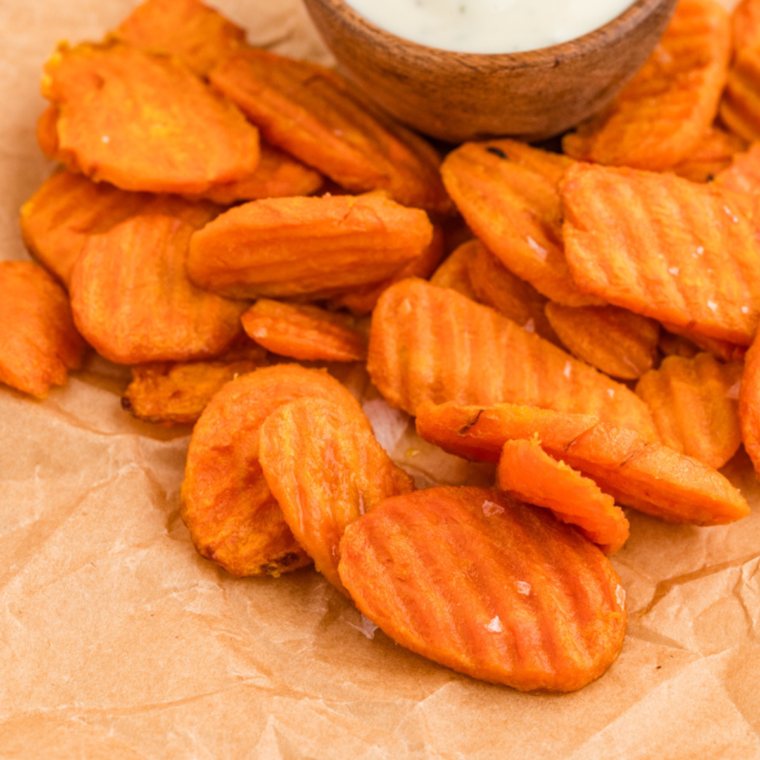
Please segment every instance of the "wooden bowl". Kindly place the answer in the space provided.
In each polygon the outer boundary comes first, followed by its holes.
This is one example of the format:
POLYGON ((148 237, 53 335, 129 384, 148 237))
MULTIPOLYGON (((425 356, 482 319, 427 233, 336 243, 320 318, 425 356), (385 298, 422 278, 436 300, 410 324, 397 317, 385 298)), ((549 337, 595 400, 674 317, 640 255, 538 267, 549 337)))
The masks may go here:
POLYGON ((468 54, 427 47, 398 37, 368 22, 342 0, 304 0, 307 8, 324 40, 345 72, 379 105, 402 122, 426 134, 452 143, 506 135, 533 141, 560 134, 600 109, 632 78, 658 42, 676 6, 677 0, 637 0, 629 9, 603 27, 569 42, 533 51, 508 54, 468 54))

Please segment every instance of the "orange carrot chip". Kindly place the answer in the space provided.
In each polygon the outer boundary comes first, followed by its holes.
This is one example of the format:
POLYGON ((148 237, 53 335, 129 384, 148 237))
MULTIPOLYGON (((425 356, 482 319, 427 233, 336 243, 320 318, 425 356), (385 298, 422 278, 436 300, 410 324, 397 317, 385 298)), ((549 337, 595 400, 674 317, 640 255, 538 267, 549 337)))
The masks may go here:
POLYGON ((611 563, 598 549, 571 528, 556 521, 546 510, 536 510, 487 489, 440 487, 387 499, 347 528, 341 543, 340 577, 362 613, 398 643, 430 659, 481 680, 508 685, 521 690, 572 691, 592 681, 607 670, 621 649, 625 630, 624 593, 611 563))
POLYGON ((756 473, 760 475, 760 341, 756 336, 746 356, 745 366, 739 392, 739 412, 742 440, 746 450, 754 466, 756 473))
POLYGON ((754 48, 760 46, 760 2, 756 0, 741 0, 734 9, 731 16, 734 48, 739 51, 745 48, 754 48))
POLYGON ((281 508, 286 521, 298 542, 315 562, 315 566, 333 585, 347 595, 338 575, 339 543, 345 528, 385 498, 414 491, 412 478, 393 463, 366 425, 356 419, 355 412, 321 398, 304 398, 282 406, 271 414, 261 427, 259 458, 268 485, 281 508))
POLYGON ((757 93, 760 88, 760 48, 746 48, 739 50, 729 73, 719 112, 721 120, 730 130, 746 140, 753 141, 760 139, 760 100, 757 93))
POLYGON ((354 409, 358 418, 366 421, 358 404, 345 387, 325 372, 294 365, 278 365, 257 370, 227 383, 212 399, 196 424, 191 438, 182 491, 181 513, 196 548, 201 555, 215 562, 234 576, 276 575, 308 565, 310 560, 294 538, 264 478, 259 460, 260 429, 266 418, 280 406, 304 397, 317 397, 333 401, 345 409, 354 409))
POLYGON ((747 346, 739 346, 730 342, 710 337, 685 328, 676 326, 669 323, 663 323, 664 330, 660 341, 660 350, 667 355, 675 354, 687 358, 692 358, 701 352, 706 352, 711 354, 725 362, 740 361, 745 357, 747 346), (668 342, 666 338, 668 332, 680 337, 680 341, 670 343, 670 350, 668 350, 668 342))
POLYGON ((23 392, 44 399, 52 385, 64 385, 67 379, 67 370, 80 367, 85 346, 74 325, 68 299, 64 290, 43 268, 30 262, 16 261, 2 261, 0 265, 0 381, 23 392))
POLYGON ((578 160, 652 170, 668 169, 682 163, 698 145, 715 118, 720 97, 725 83, 731 48, 730 22, 726 11, 714 0, 680 0, 675 13, 659 44, 641 70, 608 106, 563 139, 563 148, 567 154, 578 160))
POLYGON ((746 150, 747 144, 744 139, 713 125, 684 160, 672 168, 672 172, 686 179, 696 182, 707 182, 712 180, 729 166, 736 155, 746 150))
POLYGON ((52 106, 48 106, 43 112, 37 121, 36 134, 38 144, 43 154, 50 160, 55 160, 58 153, 58 138, 57 131, 58 111, 56 107, 52 106))
POLYGON ((747 151, 735 154, 730 165, 715 177, 715 184, 732 191, 754 194, 760 193, 760 142, 754 142, 747 151))
POLYGON ((475 240, 469 240, 458 246, 443 262, 435 271, 430 278, 430 284, 437 287, 453 289, 470 300, 476 301, 477 297, 470 281, 470 265, 477 252, 479 243, 475 240))

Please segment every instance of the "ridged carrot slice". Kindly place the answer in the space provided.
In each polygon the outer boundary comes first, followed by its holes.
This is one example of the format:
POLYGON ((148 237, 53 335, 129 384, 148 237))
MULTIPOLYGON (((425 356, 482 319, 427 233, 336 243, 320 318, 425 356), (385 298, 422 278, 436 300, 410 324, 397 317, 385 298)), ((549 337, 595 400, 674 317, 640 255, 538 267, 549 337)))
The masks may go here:
POLYGON ((731 49, 731 34, 728 14, 719 4, 710 0, 680 0, 673 17, 660 42, 643 67, 632 80, 608 106, 563 139, 563 150, 577 160, 652 170, 668 169, 682 162, 698 144, 715 118, 721 93, 725 84, 731 49))
POLYGON ((696 184, 671 175, 579 164, 567 172, 563 193, 566 213, 564 231, 567 259, 579 287, 631 311, 733 343, 749 345, 760 317, 760 247, 752 214, 752 198, 709 185, 696 184))
POLYGON ((652 368, 657 352, 660 328, 657 322, 624 309, 612 306, 596 307, 568 307, 550 302, 546 306, 546 317, 562 343, 570 353, 613 377, 624 379, 636 379, 652 368))
POLYGON ((213 397, 196 424, 191 437, 182 491, 181 514, 198 552, 236 576, 279 574, 305 566, 311 561, 294 538, 264 478, 259 460, 260 429, 267 417, 282 405, 304 397, 315 397, 333 400, 343 408, 354 409, 356 416, 370 428, 358 404, 345 387, 325 372, 294 365, 278 365, 257 370, 229 382, 213 397))
POLYGON ((75 328, 66 292, 43 268, 30 262, 16 261, 2 261, 0 267, 0 382, 38 398, 45 398, 52 385, 66 384, 68 370, 80 367, 86 345, 75 328))
POLYGON ((446 156, 441 170, 445 185, 469 226, 495 256, 513 273, 553 300, 570 305, 583 305, 599 302, 576 288, 568 269, 563 250, 561 225, 562 219, 559 185, 561 178, 573 162, 564 156, 548 153, 513 140, 496 140, 482 143, 466 143, 446 156))
POLYGON ((730 165, 734 157, 747 149, 747 143, 743 138, 713 125, 707 131, 686 158, 670 170, 677 175, 694 182, 705 182, 712 181, 716 176, 730 165))
POLYGON ((760 340, 756 337, 746 355, 745 366, 739 392, 739 413, 742 439, 745 448, 754 466, 756 473, 760 474, 760 340))
POLYGON ((741 435, 738 411, 738 400, 743 368, 743 362, 723 364, 707 353, 702 353, 691 359, 674 356, 666 358, 658 369, 646 373, 637 383, 636 392, 649 406, 663 444, 718 469, 724 465, 736 452, 741 444, 741 435))
POLYGON ((471 263, 476 256, 479 245, 478 240, 470 240, 458 245, 435 271, 430 278, 430 284, 437 287, 453 289, 470 300, 477 301, 477 297, 472 286, 469 274, 471 263))
POLYGON ((507 441, 502 450, 497 473, 499 488, 522 501, 538 506, 550 509, 556 518, 563 522, 574 525, 591 541, 599 546, 606 555, 615 554, 629 538, 629 524, 622 510, 614 504, 614 499, 601 491, 595 483, 561 461, 554 459, 544 452, 538 439, 534 439, 507 441))
POLYGON ((415 415, 421 403, 451 401, 466 404, 523 403, 564 411, 598 414, 601 419, 638 430, 645 438, 656 440, 656 433, 646 405, 624 386, 613 381, 551 344, 487 307, 475 303, 450 289, 436 287, 423 281, 410 279, 390 287, 381 298, 373 314, 370 337, 368 370, 376 386, 391 405, 415 415))
POLYGON ((447 405, 425 405, 420 408, 417 420, 417 430, 422 437, 451 453, 484 461, 496 462, 506 441, 538 436, 544 451, 592 479, 619 504, 631 507, 669 522, 699 525, 715 525, 729 523, 748 516, 749 508, 742 494, 719 472, 699 461, 660 444, 645 441, 635 431, 600 422, 593 417, 504 404, 487 407, 447 405))
POLYGON ((261 427, 259 457, 267 483, 282 509, 284 517, 298 542, 315 562, 315 568, 343 593, 347 594, 338 574, 339 544, 345 528, 371 509, 382 499, 414 491, 413 479, 393 463, 367 426, 357 421, 352 409, 346 410, 332 401, 316 398, 305 398, 282 406, 270 415, 261 427))
POLYGON ((247 49, 229 56, 210 74, 211 82, 246 114, 260 129, 266 139, 351 191, 387 190, 398 203, 447 213, 451 205, 438 174, 440 159, 436 151, 422 139, 369 110, 338 74, 311 62, 295 60, 261 50, 247 49))
POLYGON ((734 48, 739 51, 745 48, 754 48, 760 46, 760 2, 756 0, 741 0, 734 9, 731 16, 734 48))
POLYGON ((760 57, 760 48, 745 48, 739 50, 729 73, 719 112, 722 122, 732 131, 748 141, 760 140, 760 57))
POLYGON ((340 577, 361 611, 396 642, 432 660, 479 679, 511 686, 520 690, 573 691, 604 674, 621 649, 626 621, 623 590, 608 558, 573 529, 556 521, 546 510, 536 510, 487 489, 441 487, 387 499, 347 528, 341 543, 340 577))

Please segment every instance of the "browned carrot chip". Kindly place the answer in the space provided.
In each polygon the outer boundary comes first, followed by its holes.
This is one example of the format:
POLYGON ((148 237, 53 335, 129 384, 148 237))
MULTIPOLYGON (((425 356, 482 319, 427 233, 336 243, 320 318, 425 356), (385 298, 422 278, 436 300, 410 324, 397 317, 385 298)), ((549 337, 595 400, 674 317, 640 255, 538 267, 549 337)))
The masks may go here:
POLYGON ((212 357, 224 351, 241 332, 240 317, 247 307, 246 302, 232 301, 196 288, 187 278, 185 268, 188 246, 195 228, 176 217, 161 215, 140 215, 120 223, 107 232, 89 237, 74 268, 71 284, 71 296, 75 322, 83 336, 105 357, 117 363, 132 364, 154 361, 176 361, 212 357))
POLYGON ((67 295, 58 283, 41 267, 30 262, 16 261, 2 261, 0 265, 0 382, 38 398, 45 398, 52 385, 66 384, 68 370, 79 368, 86 347, 74 325, 67 295))
POLYGON ((196 548, 201 555, 215 562, 235 576, 276 575, 305 566, 311 561, 294 538, 264 478, 259 460, 260 429, 266 418, 280 406, 304 397, 317 397, 333 401, 344 409, 354 409, 356 416, 369 427, 359 405, 344 386, 325 372, 294 365, 278 365, 257 370, 227 383, 212 399, 196 424, 191 438, 182 491, 181 513, 196 548))
POLYGON ((624 309, 612 306, 598 307, 569 307, 549 302, 546 306, 546 317, 562 343, 573 355, 612 376, 623 379, 636 379, 652 368, 657 352, 660 330, 657 322, 624 309))
POLYGON ((609 560, 575 530, 555 520, 546 510, 538 510, 486 489, 438 487, 388 499, 348 527, 341 542, 340 577, 362 613, 398 643, 430 659, 481 680, 508 685, 524 691, 573 691, 602 675, 618 655, 623 641, 626 621, 623 590, 609 560))
POLYGON ((123 44, 94 45, 83 44, 73 48, 63 47, 46 63, 42 94, 58 109, 57 130, 57 159, 97 181, 104 180, 126 190, 198 195, 216 185, 234 182, 250 175, 259 162, 258 132, 233 105, 216 95, 198 78, 176 61, 147 54, 123 44))
POLYGON ((676 166, 689 156, 713 123, 726 78, 731 49, 730 20, 725 10, 713 0, 680 0, 674 16, 656 49, 636 76, 606 108, 563 139, 563 148, 568 155, 580 160, 652 170, 662 170, 676 166))
POLYGON ((271 414, 261 427, 259 454, 262 470, 272 493, 279 503, 286 521, 298 542, 315 562, 315 567, 338 589, 347 594, 338 574, 339 543, 346 527, 371 509, 382 499, 414 491, 412 478, 393 463, 366 425, 357 420, 355 412, 321 398, 304 398, 282 406, 271 414))
POLYGON ((360 361, 366 358, 365 340, 354 327, 352 318, 346 315, 331 312, 314 306, 289 304, 261 298, 242 315, 243 328, 249 337, 273 353, 302 360, 347 361, 360 361))
POLYGON ((294 60, 261 50, 246 49, 229 56, 210 74, 211 82, 243 111, 269 141, 352 191, 387 190, 398 203, 447 213, 452 205, 442 185, 438 171, 440 159, 435 150, 420 138, 383 117, 369 111, 339 75, 312 62, 294 60))
POLYGON ((656 440, 657 436, 648 407, 629 390, 491 309, 475 303, 452 290, 433 286, 421 280, 409 279, 390 287, 381 298, 373 314, 370 338, 368 369, 373 381, 390 405, 415 414, 422 403, 452 401, 460 403, 489 405, 505 401, 580 413, 592 413, 609 422, 637 430, 645 439, 656 440))
POLYGON ((475 240, 469 240, 458 246, 443 262, 435 271, 430 278, 430 284, 437 287, 453 289, 471 300, 476 302, 477 298, 470 279, 470 265, 477 252, 479 243, 475 240))
POLYGON ((664 323, 660 343, 660 350, 666 355, 675 355, 693 359, 699 352, 708 352, 725 362, 742 361, 747 351, 747 346, 739 346, 730 342, 714 338, 668 323, 664 323))
POLYGON ((739 49, 729 74, 719 111, 721 120, 732 132, 749 141, 760 140, 760 99, 757 94, 760 87, 760 47, 739 49))
POLYGON ((719 472, 697 460, 679 453, 669 447, 643 440, 635 431, 614 426, 585 415, 575 415, 501 403, 488 408, 447 403, 439 406, 427 405, 420 408, 417 420, 417 430, 422 437, 451 453, 485 461, 497 461, 506 441, 539 436, 544 451, 592 479, 618 503, 670 522, 700 525, 715 525, 729 523, 748 516, 749 508, 742 494, 719 472))
POLYGON ((127 17, 112 34, 114 38, 146 52, 178 57, 190 70, 201 76, 205 75, 224 57, 245 44, 245 31, 199 0, 146 0, 127 17))
POLYGON ((593 481, 584 477, 561 461, 555 460, 544 452, 537 437, 530 440, 516 440, 505 443, 499 462, 498 481, 500 489, 525 502, 550 509, 557 519, 576 526, 587 538, 600 547, 605 554, 613 554, 621 548, 629 536, 629 524, 622 510, 614 504, 614 499, 601 491, 593 481))
POLYGON ((391 276, 408 263, 421 255, 432 240, 433 228, 424 211, 404 207, 378 194, 360 196, 333 196, 318 198, 290 198, 259 200, 229 210, 193 236, 187 265, 190 278, 200 286, 227 296, 239 298, 309 296, 316 298, 357 285, 377 282, 391 276))
POLYGON ((746 356, 745 367, 742 378, 739 393, 739 412, 742 440, 746 450, 751 459, 757 474, 760 474, 760 341, 756 336, 746 356))
POLYGON ((732 15, 732 27, 734 48, 738 51, 747 48, 754 48, 760 46, 760 2, 756 0, 741 0, 734 9, 732 15))
POLYGON ((448 155, 442 166, 442 175, 447 189, 471 229, 510 271, 553 300, 570 305, 582 305, 598 303, 597 299, 582 293, 576 288, 568 269, 563 250, 561 225, 562 219, 559 184, 565 172, 574 163, 567 157, 542 151, 512 140, 499 140, 482 143, 466 143, 448 155))
POLYGON ((736 155, 747 149, 747 142, 740 137, 713 125, 685 159, 670 170, 677 175, 694 182, 707 182, 712 180, 729 166, 736 155))
POLYGON ((750 345, 760 314, 760 242, 751 216, 752 198, 710 185, 692 183, 672 175, 579 164, 567 172, 563 192, 566 213, 564 231, 567 258, 578 287, 634 312, 739 345, 750 345))
POLYGON ((735 154, 729 167, 717 174, 714 183, 731 191, 755 194, 760 193, 760 142, 754 142, 747 151, 735 154))

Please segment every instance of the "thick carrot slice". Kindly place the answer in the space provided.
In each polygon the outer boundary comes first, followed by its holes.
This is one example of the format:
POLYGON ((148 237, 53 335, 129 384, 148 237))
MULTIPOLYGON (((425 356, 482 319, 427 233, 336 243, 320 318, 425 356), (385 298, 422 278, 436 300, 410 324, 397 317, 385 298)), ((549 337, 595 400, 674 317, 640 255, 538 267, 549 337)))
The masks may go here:
POLYGON ((551 344, 490 309, 475 303, 450 289, 436 287, 420 280, 410 279, 392 286, 381 298, 372 318, 368 370, 376 386, 391 405, 415 415, 421 403, 451 401, 460 403, 489 405, 505 401, 581 413, 592 413, 609 422, 637 429, 644 438, 656 440, 657 436, 646 405, 624 386, 613 381, 551 344))
POLYGON ((705 182, 712 181, 721 172, 728 168, 736 155, 747 149, 747 142, 742 138, 716 126, 711 126, 708 131, 685 159, 670 170, 677 175, 694 182, 705 182))
POLYGON ((339 544, 345 528, 371 509, 382 499, 414 491, 412 478, 393 463, 366 425, 357 420, 353 408, 346 410, 332 401, 316 398, 305 398, 282 406, 270 415, 261 427, 259 457, 264 476, 296 539, 314 561, 316 569, 343 593, 347 594, 338 574, 339 544))
POLYGON ((760 315, 760 245, 752 215, 752 198, 709 185, 701 185, 670 175, 578 164, 567 172, 563 193, 566 214, 564 232, 568 261, 579 287, 634 312, 744 346, 750 343, 760 315))
POLYGON ((668 169, 681 163, 699 143, 715 118, 720 97, 726 80, 731 48, 730 20, 725 10, 713 0, 681 0, 671 21, 659 44, 643 67, 607 108, 563 139, 563 148, 567 154, 578 160, 652 170, 668 169))
POLYGON ((387 499, 347 528, 341 543, 340 577, 361 611, 395 641, 428 658, 476 678, 524 690, 573 691, 600 676, 615 659, 622 645, 626 622, 623 590, 608 558, 573 529, 556 521, 546 510, 536 510, 487 489, 441 487, 387 499))
POLYGON ((739 392, 739 413, 742 439, 746 450, 753 463, 756 473, 760 475, 760 340, 756 337, 746 355, 745 367, 739 392))
POLYGON ((420 408, 417 420, 417 430, 422 437, 451 453, 484 461, 497 461, 506 441, 538 436, 545 451, 592 479, 619 504, 631 507, 669 522, 699 525, 715 525, 729 523, 747 516, 750 510, 742 494, 720 473, 701 462, 662 445, 645 441, 635 431, 614 426, 587 415, 575 415, 507 404, 498 404, 488 408, 447 403, 439 406, 425 405, 420 408))

